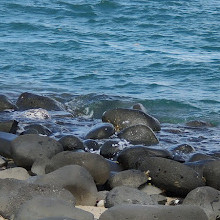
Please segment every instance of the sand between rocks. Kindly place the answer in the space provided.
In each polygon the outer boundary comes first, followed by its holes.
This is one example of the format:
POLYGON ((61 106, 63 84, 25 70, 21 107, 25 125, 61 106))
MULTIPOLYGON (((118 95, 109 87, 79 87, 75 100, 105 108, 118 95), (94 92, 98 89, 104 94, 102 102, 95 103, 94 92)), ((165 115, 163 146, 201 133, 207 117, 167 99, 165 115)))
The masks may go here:
POLYGON ((93 214, 95 219, 99 219, 100 215, 105 211, 108 209, 104 207, 87 206, 77 206, 75 207, 89 212, 93 214))

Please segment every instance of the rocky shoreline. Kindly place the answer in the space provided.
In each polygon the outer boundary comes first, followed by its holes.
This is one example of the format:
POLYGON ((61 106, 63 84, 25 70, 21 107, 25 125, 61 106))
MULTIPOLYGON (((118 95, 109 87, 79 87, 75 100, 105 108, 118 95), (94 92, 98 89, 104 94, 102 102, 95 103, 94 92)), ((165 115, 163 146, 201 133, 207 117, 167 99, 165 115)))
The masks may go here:
MULTIPOLYGON (((96 124, 81 138, 74 135, 65 135, 55 139, 53 131, 41 123, 42 120, 47 120, 51 118, 50 111, 61 112, 66 112, 67 117, 72 118, 66 109, 65 105, 49 97, 28 93, 22 93, 15 104, 4 95, 0 95, 0 113, 14 112, 23 117, 34 118, 34 123, 27 124, 22 131, 19 127, 19 120, 9 120, 5 118, 0 120, 0 215, 5 219, 19 220, 68 219, 78 220, 89 219, 111 220, 140 219, 206 219, 213 220, 220 219, 220 155, 218 150, 212 155, 198 153, 191 145, 184 144, 170 150, 155 147, 160 141, 158 137, 162 126, 156 118, 148 114, 144 106, 137 104, 128 109, 124 108, 114 108, 103 113, 102 122, 96 124), (181 157, 181 153, 190 153, 194 152, 187 161, 181 157), (126 143, 126 147, 121 147, 121 142, 126 143)), ((210 126, 207 122, 195 121, 187 124, 193 128, 210 126)), ((171 130, 174 135, 179 130, 171 130)))

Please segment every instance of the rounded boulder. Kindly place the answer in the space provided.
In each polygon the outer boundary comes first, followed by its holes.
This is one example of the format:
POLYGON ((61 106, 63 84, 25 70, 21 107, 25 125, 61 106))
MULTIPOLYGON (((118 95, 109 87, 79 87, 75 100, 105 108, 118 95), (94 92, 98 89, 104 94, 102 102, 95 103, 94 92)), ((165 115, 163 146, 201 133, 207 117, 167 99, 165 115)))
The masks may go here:
POLYGON ((147 146, 151 145, 155 145, 159 143, 159 141, 151 128, 147 126, 143 125, 133 125, 135 126, 131 126, 124 129, 119 133, 118 132, 118 136, 120 139, 124 139, 130 143, 135 145, 142 144, 147 146))
POLYGON ((96 203, 97 193, 97 189, 93 179, 89 172, 84 168, 80 166, 76 165, 69 165, 60 168, 48 174, 43 175, 39 176, 35 182, 34 183, 42 185, 53 185, 66 189, 72 193, 76 199, 76 204, 79 205, 95 205, 96 203))
POLYGON ((26 134, 28 135, 23 135, 18 137, 12 141, 11 152, 12 157, 16 165, 21 167, 30 168, 33 164, 35 160, 41 158, 46 157, 50 158, 54 156, 56 154, 64 150, 61 144, 57 141, 53 139, 46 136, 42 136, 35 134, 26 134))
POLYGON ((24 203, 16 214, 14 220, 38 220, 47 217, 65 217, 80 220, 94 220, 94 216, 90 213, 80 209, 74 207, 72 203, 62 200, 57 198, 49 197, 38 196, 24 203))
POLYGON ((50 162, 46 167, 46 173, 52 172, 53 171, 61 167, 68 165, 78 165, 83 167, 87 169, 94 179, 94 180, 97 185, 101 185, 105 183, 109 177, 110 171, 109 163, 101 156, 97 154, 90 153, 84 152, 75 152, 65 151, 57 154, 52 158, 51 158, 50 162))
POLYGON ((116 109, 112 109, 105 112, 104 113, 102 117, 102 121, 112 123, 116 129, 117 130, 121 130, 128 127, 135 125, 141 124, 142 125, 149 126, 152 130, 156 131, 160 131, 161 127, 159 121, 155 118, 143 112, 143 111, 131 109, 117 108, 116 109))
POLYGON ((60 111, 64 110, 64 106, 62 104, 55 100, 49 97, 45 96, 38 95, 31 93, 25 92, 20 95, 16 103, 17 107, 18 105, 19 110, 35 109, 40 108, 50 111, 54 110, 55 111, 60 111))
POLYGON ((115 130, 113 125, 109 123, 102 123, 98 124, 92 127, 90 130, 85 136, 86 139, 103 139, 108 138, 114 134, 115 130))

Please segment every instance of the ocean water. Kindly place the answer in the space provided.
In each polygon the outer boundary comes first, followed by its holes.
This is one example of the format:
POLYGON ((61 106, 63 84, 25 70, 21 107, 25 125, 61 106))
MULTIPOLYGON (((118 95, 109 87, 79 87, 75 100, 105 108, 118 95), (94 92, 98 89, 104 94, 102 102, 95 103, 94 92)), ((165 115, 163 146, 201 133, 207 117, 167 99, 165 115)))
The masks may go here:
MULTIPOLYGON (((0 0, 0 85, 1 93, 8 95, 14 102, 21 93, 26 91, 50 96, 66 104, 71 112, 78 118, 73 124, 80 125, 79 119, 82 115, 87 116, 87 120, 100 119, 103 111, 116 107, 130 107, 135 103, 140 102, 147 108, 148 112, 158 118, 165 126, 183 129, 186 122, 193 120, 202 120, 211 123, 214 127, 209 130, 198 131, 198 137, 202 136, 211 141, 217 142, 213 146, 219 146, 220 104, 220 0, 124 0, 120 1, 112 0, 52 0, 48 1, 40 0, 0 0)), ((184 142, 191 138, 187 136, 184 142)))

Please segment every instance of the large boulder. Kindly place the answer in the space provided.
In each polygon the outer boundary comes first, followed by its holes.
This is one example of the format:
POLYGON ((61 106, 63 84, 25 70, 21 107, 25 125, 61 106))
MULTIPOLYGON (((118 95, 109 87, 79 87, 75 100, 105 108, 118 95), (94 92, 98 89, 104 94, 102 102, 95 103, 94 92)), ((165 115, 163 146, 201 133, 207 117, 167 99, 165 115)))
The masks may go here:
POLYGON ((13 179, 0 179, 0 211, 0 215, 8 219, 17 212, 22 204, 27 201, 37 196, 41 195, 46 197, 50 197, 59 198, 70 202, 75 205, 75 199, 73 195, 68 191, 64 189, 50 185, 41 185, 29 183, 25 181, 13 179))
POLYGON ((72 193, 76 199, 77 206, 78 205, 95 205, 96 203, 97 194, 97 190, 96 186, 92 177, 86 169, 80 166, 76 165, 69 165, 60 168, 50 173, 45 175, 39 176, 35 182, 36 184, 40 184, 53 185, 66 189, 72 193))
POLYGON ((8 98, 8 97, 4 95, 0 95, 0 113, 1 111, 10 110, 16 110, 17 108, 8 98))
POLYGON ((220 190, 220 160, 218 159, 219 160, 210 161, 204 164, 203 169, 203 174, 206 180, 206 185, 209 186, 210 186, 218 190, 220 190))
POLYGON ((117 159, 118 162, 126 169, 135 169, 136 166, 135 165, 137 161, 141 160, 145 160, 145 157, 159 157, 168 158, 172 158, 172 154, 168 151, 164 149, 156 149, 139 145, 141 146, 135 146, 127 148, 126 148, 119 153, 117 159))
POLYGON ((157 131, 159 131, 161 128, 159 121, 155 118, 143 112, 143 111, 131 109, 118 108, 110 110, 109 110, 103 113, 102 120, 104 122, 109 122, 113 124, 115 126, 116 130, 121 130, 128 127, 135 125, 141 124, 142 125, 149 126, 152 130, 157 131))
POLYGON ((28 130, 32 130, 32 129, 36 130, 38 134, 40 134, 50 136, 52 133, 52 131, 45 126, 40 124, 30 124, 32 125, 28 125, 23 128, 27 131, 28 130))
POLYGON ((0 171, 0 179, 12 178, 14 179, 23 180, 27 180, 30 176, 26 169, 25 169, 21 167, 13 167, 15 168, 11 168, 3 170, 0 171))
POLYGON ((198 206, 203 209, 209 218, 209 220, 215 220, 220 218, 220 191, 217 190, 211 187, 205 186, 203 187, 199 187, 195 189, 188 193, 186 197, 183 202, 184 205, 187 205, 198 206))
POLYGON ((70 150, 75 150, 80 149, 84 150, 85 147, 84 146, 83 142, 77 137, 73 135, 69 135, 65 136, 59 139, 59 141, 62 145, 64 150, 66 151, 67 150, 72 151, 70 150))
POLYGON ((12 141, 16 139, 18 137, 17 135, 5 132, 0 132, 0 155, 6 157, 11 158, 11 153, 12 141))
POLYGON ((49 110, 59 111, 64 110, 64 106, 62 104, 55 100, 51 98, 46 96, 42 96, 26 92, 20 95, 16 103, 17 107, 18 105, 19 110, 23 110, 40 108, 44 109, 49 110))
POLYGON ((89 131, 85 136, 86 139, 103 139, 108 138, 114 134, 115 130, 113 125, 109 123, 102 123, 98 124, 92 127, 89 131))
POLYGON ((16 165, 21 167, 30 168, 33 164, 35 160, 39 158, 46 157, 50 158, 54 156, 56 154, 64 150, 61 144, 57 141, 53 139, 46 136, 42 136, 35 134, 26 134, 28 135, 23 135, 18 137, 12 141, 11 152, 12 157, 16 165))
POLYGON ((148 181, 148 177, 145 173, 140 171, 141 170, 126 170, 116 173, 110 177, 108 181, 108 185, 112 188, 119 186, 127 186, 135 188, 137 188, 148 181))
POLYGON ((149 205, 145 206, 141 205, 132 205, 128 204, 130 205, 121 205, 115 206, 107 210, 100 216, 99 220, 137 220, 156 220, 154 219, 161 220, 208 220, 208 219, 205 213, 201 208, 194 206, 182 206, 184 205, 177 206, 173 206, 153 205, 155 206, 149 205))
POLYGON ((16 214, 14 220, 37 220, 48 217, 66 217, 79 220, 94 220, 94 216, 90 213, 80 209, 73 207, 75 206, 71 203, 57 198, 49 197, 38 196, 31 199, 31 200, 27 201, 21 206, 19 210, 16 214))
POLYGON ((152 197, 141 191, 137 189, 125 186, 118 186, 113 189, 108 193, 106 198, 105 207, 108 208, 112 207, 116 205, 127 204, 133 204, 152 205, 156 205, 157 203, 152 198, 152 197))
POLYGON ((167 193, 167 195, 178 196, 185 196, 192 190, 198 187, 206 185, 205 184, 205 182, 203 178, 196 172, 191 168, 181 163, 169 159, 157 157, 150 157, 146 158, 145 156, 144 160, 139 160, 136 164, 136 168, 141 170, 142 171, 148 171, 151 178, 152 184, 153 184, 158 187, 164 189, 167 193))
POLYGON ((94 180, 97 185, 101 185, 105 183, 109 177, 110 172, 109 163, 101 156, 97 154, 95 154, 84 152, 76 152, 64 151, 57 154, 51 159, 49 164, 46 167, 46 173, 52 172, 53 171, 61 167, 68 165, 78 165, 83 167, 87 169, 94 179, 94 180))
POLYGON ((150 145, 155 145, 159 143, 159 141, 151 128, 147 126, 143 125, 133 125, 135 126, 131 126, 124 129, 119 133, 118 132, 118 136, 120 139, 124 139, 126 140, 130 143, 136 145, 141 144, 149 146, 150 145))
POLYGON ((100 155, 101 155, 106 158, 110 159, 117 155, 118 152, 121 151, 119 143, 120 140, 108 140, 101 146, 100 151, 100 155))
POLYGON ((14 120, 9 120, 7 121, 1 121, 0 124, 0 132, 3 132, 15 134, 18 128, 18 121, 14 120))

